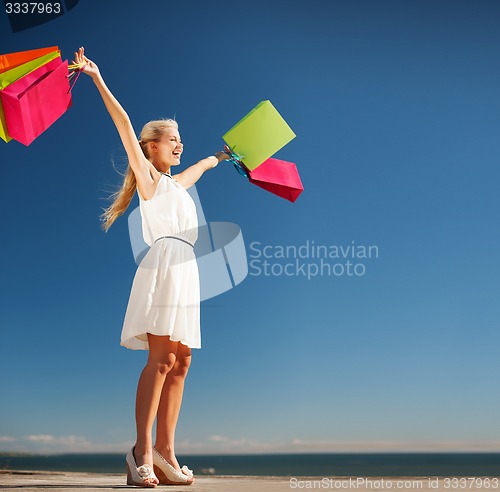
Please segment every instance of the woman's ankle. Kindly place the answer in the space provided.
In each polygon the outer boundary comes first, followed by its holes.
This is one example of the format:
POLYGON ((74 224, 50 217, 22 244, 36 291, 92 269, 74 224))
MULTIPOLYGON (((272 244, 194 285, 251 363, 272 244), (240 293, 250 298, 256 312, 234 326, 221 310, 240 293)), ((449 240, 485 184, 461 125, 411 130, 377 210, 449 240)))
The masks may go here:
POLYGON ((155 449, 159 452, 161 456, 169 462, 175 468, 179 470, 180 470, 180 466, 176 459, 175 452, 173 448, 173 446, 167 445, 155 445, 155 449))
POLYGON ((133 454, 135 458, 138 465, 142 464, 146 462, 151 462, 152 464, 152 447, 150 447, 142 445, 138 445, 136 444, 133 449, 133 454), (142 462, 143 460, 145 462, 143 463, 142 462), (140 460, 141 462, 140 464, 139 464, 140 460))

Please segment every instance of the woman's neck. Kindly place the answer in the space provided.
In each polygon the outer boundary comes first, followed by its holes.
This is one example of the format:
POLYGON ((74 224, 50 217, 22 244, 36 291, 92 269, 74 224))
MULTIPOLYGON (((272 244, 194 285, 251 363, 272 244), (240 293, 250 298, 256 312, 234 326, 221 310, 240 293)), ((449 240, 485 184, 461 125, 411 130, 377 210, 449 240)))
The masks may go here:
POLYGON ((162 170, 162 169, 155 166, 156 170, 161 173, 164 174, 171 175, 170 172, 170 167, 166 167, 168 168, 162 170))

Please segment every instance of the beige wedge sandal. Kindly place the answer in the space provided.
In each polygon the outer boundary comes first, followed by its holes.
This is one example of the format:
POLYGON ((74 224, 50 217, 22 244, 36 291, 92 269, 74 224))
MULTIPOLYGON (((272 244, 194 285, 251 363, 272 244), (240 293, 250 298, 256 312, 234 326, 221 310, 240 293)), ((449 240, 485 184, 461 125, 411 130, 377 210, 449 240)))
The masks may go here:
POLYGON ((154 447, 153 450, 153 468, 159 480, 160 485, 191 485, 194 481, 192 471, 185 466, 182 471, 177 470, 169 463, 165 459, 154 447))
POLYGON ((153 488, 157 486, 157 484, 148 480, 154 479, 159 480, 154 473, 153 469, 150 464, 145 464, 138 467, 137 466, 134 456, 134 446, 128 453, 126 457, 127 469, 127 485, 133 485, 148 488, 153 488))

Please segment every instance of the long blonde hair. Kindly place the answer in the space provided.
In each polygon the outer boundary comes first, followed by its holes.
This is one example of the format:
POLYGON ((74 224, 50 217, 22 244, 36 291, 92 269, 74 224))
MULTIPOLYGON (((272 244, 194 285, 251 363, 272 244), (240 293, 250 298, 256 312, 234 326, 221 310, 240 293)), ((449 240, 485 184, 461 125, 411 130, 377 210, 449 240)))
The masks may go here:
MULTIPOLYGON (((129 163, 122 183, 118 190, 111 194, 108 199, 112 201, 111 205, 101 214, 100 218, 102 223, 101 229, 107 232, 116 219, 126 211, 137 189, 137 184, 135 175, 129 163)), ((149 142, 156 142, 160 140, 165 129, 171 127, 178 129, 178 125, 176 121, 172 119, 162 119, 151 121, 145 124, 140 134, 139 143, 143 152, 145 157, 149 160, 149 142)))

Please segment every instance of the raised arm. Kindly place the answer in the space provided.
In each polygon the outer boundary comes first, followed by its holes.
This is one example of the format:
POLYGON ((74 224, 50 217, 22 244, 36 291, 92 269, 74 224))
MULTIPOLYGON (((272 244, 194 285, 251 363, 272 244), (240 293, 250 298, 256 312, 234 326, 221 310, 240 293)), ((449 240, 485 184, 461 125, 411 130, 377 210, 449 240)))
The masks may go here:
POLYGON ((126 152, 131 167, 134 172, 139 190, 142 195, 142 191, 150 189, 154 182, 153 178, 150 173, 151 165, 145 157, 139 144, 129 117, 123 108, 107 87, 100 73, 98 66, 85 56, 83 46, 75 54, 75 63, 86 63, 83 72, 90 76, 95 84, 114 123, 117 129, 126 152))

